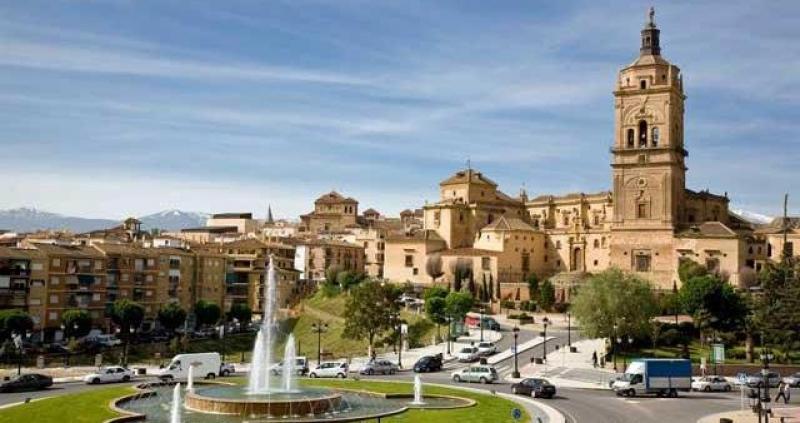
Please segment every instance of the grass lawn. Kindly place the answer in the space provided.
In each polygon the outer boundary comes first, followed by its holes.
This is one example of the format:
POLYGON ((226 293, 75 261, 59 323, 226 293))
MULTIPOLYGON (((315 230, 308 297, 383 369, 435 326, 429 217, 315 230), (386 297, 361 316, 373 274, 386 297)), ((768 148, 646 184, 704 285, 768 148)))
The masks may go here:
MULTIPOLYGON (((682 355, 682 347, 678 346, 668 347, 664 346, 660 346, 656 348, 643 348, 637 351, 619 351, 618 360, 622 360, 623 357, 629 361, 632 358, 680 358, 682 355)), ((694 341, 689 346, 690 359, 694 363, 701 363, 701 357, 705 357, 708 363, 710 363, 710 350, 708 345, 702 346, 698 341, 694 341)), ((744 358, 744 346, 732 347, 726 345, 725 364, 750 364, 744 358)), ((756 347, 753 354, 756 358, 756 363, 759 363, 758 356, 760 353, 760 348, 756 347)), ((783 354, 779 348, 772 348, 773 352, 776 356, 782 356, 783 354)), ((792 362, 797 363, 798 361, 797 357, 791 354, 792 362)), ((782 363, 772 363, 778 366, 782 363)))
MULTIPOLYGON (((134 392, 133 388, 125 386, 108 388, 49 398, 0 410, 0 423, 34 422, 39 423, 59 423, 67 421, 77 423, 100 423, 116 415, 107 406, 112 399, 134 392)), ((475 400, 477 404, 472 407, 448 410, 435 410, 413 409, 398 415, 380 420, 388 422, 419 423, 456 422, 463 423, 508 422, 512 421, 511 412, 515 407, 523 411, 522 421, 528 421, 529 416, 522 407, 509 400, 487 394, 482 394, 441 387, 425 386, 425 394, 434 394, 451 395, 475 400)), ((349 389, 359 389, 379 393, 413 393, 412 383, 403 383, 372 381, 302 379, 301 385, 349 389)), ((226 379, 226 381, 244 384, 244 378, 226 379)))
POLYGON ((47 423, 60 423, 64 422, 77 423, 99 423, 118 415, 108 408, 109 402, 113 399, 135 392, 133 388, 124 386, 79 393, 49 398, 0 410, 0 423, 20 423, 24 422, 47 423))

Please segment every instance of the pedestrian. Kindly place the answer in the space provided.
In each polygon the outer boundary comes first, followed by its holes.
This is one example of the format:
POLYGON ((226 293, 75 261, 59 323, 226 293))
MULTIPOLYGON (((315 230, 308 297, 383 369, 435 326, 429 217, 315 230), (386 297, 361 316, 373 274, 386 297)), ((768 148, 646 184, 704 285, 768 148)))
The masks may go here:
POLYGON ((788 385, 782 381, 779 384, 778 389, 778 393, 775 399, 776 404, 778 402, 780 398, 783 398, 785 404, 788 404, 790 394, 788 385))
POLYGON ((597 353, 598 352, 594 351, 592 357, 593 363, 593 367, 596 368, 597 368, 598 362, 598 358, 597 353))

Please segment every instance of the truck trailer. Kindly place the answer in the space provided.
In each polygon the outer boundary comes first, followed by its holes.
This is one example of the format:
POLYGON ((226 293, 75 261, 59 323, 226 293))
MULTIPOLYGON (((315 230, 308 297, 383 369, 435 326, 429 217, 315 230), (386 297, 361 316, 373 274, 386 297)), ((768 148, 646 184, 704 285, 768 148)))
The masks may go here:
POLYGON ((691 361, 684 359, 636 359, 630 363, 623 376, 611 386, 618 396, 633 396, 654 394, 658 396, 677 397, 679 391, 690 391, 692 370, 691 361))

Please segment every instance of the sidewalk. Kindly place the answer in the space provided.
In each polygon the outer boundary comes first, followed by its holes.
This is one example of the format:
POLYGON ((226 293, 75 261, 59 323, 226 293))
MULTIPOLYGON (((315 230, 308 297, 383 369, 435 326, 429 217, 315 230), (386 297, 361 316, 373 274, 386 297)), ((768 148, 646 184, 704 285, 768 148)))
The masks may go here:
MULTIPOLYGON (((732 423, 757 423, 759 420, 757 415, 750 410, 738 410, 727 412, 714 414, 702 418, 696 423, 719 423, 721 418, 726 418, 731 419, 732 423)), ((800 408, 796 407, 783 407, 773 409, 770 421, 781 422, 781 417, 785 417, 787 423, 800 421, 800 408)))
POLYGON ((576 342, 571 345, 576 348, 577 352, 571 354, 566 347, 558 351, 549 353, 547 363, 538 365, 531 363, 521 367, 520 372, 522 377, 545 377, 557 386, 586 389, 609 389, 607 383, 614 373, 606 369, 593 366, 592 353, 596 352, 601 356, 605 343, 605 339, 591 339, 576 342))

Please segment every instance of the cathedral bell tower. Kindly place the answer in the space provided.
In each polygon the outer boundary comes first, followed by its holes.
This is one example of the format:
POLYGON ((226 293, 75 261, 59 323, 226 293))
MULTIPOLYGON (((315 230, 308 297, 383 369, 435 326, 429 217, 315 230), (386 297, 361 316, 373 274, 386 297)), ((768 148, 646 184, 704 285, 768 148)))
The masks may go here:
POLYGON ((684 101, 682 78, 679 68, 671 64, 661 56, 660 32, 656 25, 654 11, 651 7, 642 32, 638 59, 619 72, 614 93, 615 99, 614 143, 611 149, 612 155, 613 217, 612 221, 611 264, 625 270, 650 273, 649 279, 656 280, 671 277, 672 241, 676 225, 683 220, 681 216, 685 192, 685 158, 688 154, 684 148, 683 129, 684 101))
POLYGON ((685 187, 685 151, 683 141, 684 96, 680 68, 671 64, 660 55, 660 31, 656 26, 653 8, 641 32, 640 55, 634 62, 620 71, 614 93, 615 99, 615 135, 612 150, 613 188, 615 209, 613 223, 619 229, 673 229, 675 224, 681 220, 679 215, 685 187))

